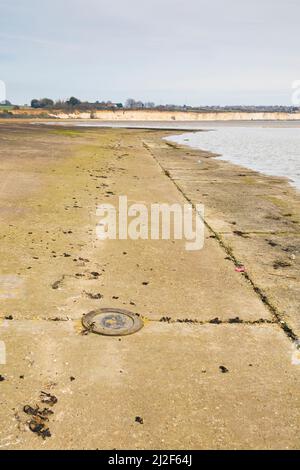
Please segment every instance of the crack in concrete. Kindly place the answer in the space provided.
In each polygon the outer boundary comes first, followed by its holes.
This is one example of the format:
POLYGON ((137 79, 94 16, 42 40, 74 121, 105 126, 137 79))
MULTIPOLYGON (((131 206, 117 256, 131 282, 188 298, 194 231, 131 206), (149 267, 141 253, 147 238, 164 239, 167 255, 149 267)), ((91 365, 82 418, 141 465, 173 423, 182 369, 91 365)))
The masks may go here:
MULTIPOLYGON (((277 325, 278 321, 261 318, 255 320, 245 320, 238 317, 222 320, 217 317, 210 319, 205 320, 201 320, 193 318, 188 318, 182 319, 178 318, 172 319, 172 317, 165 316, 158 319, 151 319, 145 316, 140 315, 142 319, 147 322, 166 323, 170 324, 179 323, 184 324, 211 325, 251 325, 253 326, 265 324, 273 325, 277 325)), ((82 317, 75 319, 59 317, 47 318, 43 317, 41 318, 36 318, 8 319, 4 317, 0 317, 0 321, 19 322, 26 322, 30 321, 41 322, 59 322, 63 323, 68 322, 79 323, 82 319, 82 317)))
POLYGON ((245 320, 238 318, 240 317, 231 318, 224 320, 219 319, 218 317, 209 320, 187 319, 189 318, 183 319, 173 319, 170 317, 163 317, 159 320, 147 320, 150 321, 157 321, 167 323, 190 323, 202 325, 208 325, 206 324, 214 325, 227 324, 225 325, 239 324, 250 325, 273 324, 277 324, 276 320, 271 320, 262 318, 255 320, 245 320))
MULTIPOLYGON (((241 231, 242 234, 246 235, 250 234, 251 235, 280 235, 278 236, 285 235, 289 235, 293 236, 298 237, 299 235, 293 232, 285 231, 241 231)), ((235 231, 220 231, 217 233, 224 235, 232 235, 230 234, 236 235, 240 235, 233 232, 235 231)))
MULTIPOLYGON (((299 337, 292 329, 283 318, 282 314, 281 314, 262 291, 254 282, 246 271, 243 274, 245 279, 249 282, 253 290, 264 304, 265 304, 274 318, 276 323, 279 325, 289 339, 293 341, 299 341, 299 337)), ((191 206, 196 210, 195 204, 193 202, 185 193, 184 191, 171 176, 168 170, 164 168, 145 141, 143 141, 143 146, 150 154, 159 166, 164 174, 170 179, 177 189, 191 206)), ((241 264, 237 259, 233 253, 232 249, 225 244, 221 237, 219 233, 215 231, 203 217, 203 222, 208 229, 215 237, 219 244, 237 267, 241 264)), ((177 150, 181 150, 180 148, 172 144, 166 143, 177 150)))

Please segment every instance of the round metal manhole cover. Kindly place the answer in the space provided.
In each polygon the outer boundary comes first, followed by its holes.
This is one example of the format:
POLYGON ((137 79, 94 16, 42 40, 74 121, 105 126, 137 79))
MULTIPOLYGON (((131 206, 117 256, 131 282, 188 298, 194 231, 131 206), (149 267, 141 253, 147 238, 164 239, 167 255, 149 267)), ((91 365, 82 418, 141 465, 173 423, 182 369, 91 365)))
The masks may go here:
POLYGON ((88 330, 92 332, 104 335, 113 336, 129 335, 138 331, 143 327, 143 323, 141 319, 138 315, 126 310, 111 308, 100 308, 83 316, 82 322, 84 327, 88 330))

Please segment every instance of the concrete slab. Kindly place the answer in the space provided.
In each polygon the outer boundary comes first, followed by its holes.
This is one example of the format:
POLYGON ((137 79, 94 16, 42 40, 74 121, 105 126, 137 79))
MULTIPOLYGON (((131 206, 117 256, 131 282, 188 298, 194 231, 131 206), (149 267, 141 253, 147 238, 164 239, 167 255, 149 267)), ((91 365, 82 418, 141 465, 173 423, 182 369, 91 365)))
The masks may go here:
POLYGON ((285 179, 266 176, 251 170, 217 159, 211 154, 207 152, 191 150, 187 147, 176 146, 169 150, 151 151, 156 159, 169 173, 170 177, 189 201, 205 204, 205 221, 223 242, 227 249, 240 263, 244 264, 253 283, 261 292, 283 322, 293 330, 294 335, 300 335, 299 310, 300 299, 299 295, 300 265, 299 248, 300 232, 300 193, 286 183, 285 179), (199 168, 192 173, 190 169, 191 164, 200 161, 199 168), (180 164, 180 170, 175 167, 180 164))
MULTIPOLYGON (((204 250, 196 252, 186 252, 183 241, 99 241, 95 235, 97 204, 105 202, 117 203, 119 195, 127 194, 129 202, 144 202, 148 207, 152 202, 185 203, 184 190, 197 203, 198 182, 188 180, 193 160, 201 158, 206 166, 205 185, 212 178, 227 181, 225 191, 219 183, 206 188, 208 222, 227 229, 218 235, 234 256, 243 261, 258 286, 268 288, 268 298, 281 301, 286 299, 290 287, 290 319, 298 313, 292 300, 297 298, 297 286, 281 276, 281 285, 265 275, 267 285, 261 282, 264 268, 274 261, 274 246, 256 235, 249 238, 238 235, 230 222, 238 209, 241 216, 234 228, 255 225, 260 217, 251 219, 262 183, 251 180, 248 197, 251 201, 243 208, 239 199, 244 177, 236 175, 241 171, 202 152, 186 151, 161 142, 162 133, 137 130, 35 128, 29 124, 4 124, 0 131, 1 184, 10 171, 26 173, 21 193, 0 193, 1 247, 0 299, 1 303, 0 338, 0 449, 123 449, 207 449, 270 449, 299 447, 299 367, 300 359, 295 347, 245 276, 237 272, 232 258, 210 230, 206 229, 204 250), (141 313, 146 317, 144 328, 133 336, 118 338, 101 337, 94 334, 82 335, 81 316, 91 310, 104 306, 120 307, 141 313), (23 411, 27 404, 36 413, 43 413, 51 437, 42 438, 28 428, 30 421, 37 418, 23 411), (175 187, 164 164, 179 172, 183 161, 187 166, 182 187, 175 187), (49 406, 42 391, 58 399, 49 406), (221 320, 219 324, 210 323, 216 316, 221 320), (237 317, 241 323, 230 323, 231 319, 237 317), (230 186, 233 194, 226 195, 230 186)), ((288 227, 294 227, 288 243, 275 247, 287 256, 295 253, 282 250, 296 244, 297 228, 296 211, 298 202, 284 185, 278 184, 279 196, 284 202, 284 209, 278 209, 278 199, 266 200, 272 219, 264 219, 263 230, 276 229, 289 217, 288 227), (293 217, 281 212, 292 206, 293 217)), ((272 198, 276 191, 266 178, 265 189, 272 198)), ((298 280, 297 258, 293 258, 292 275, 298 280)))
POLYGON ((219 325, 190 325, 150 322, 139 332, 129 337, 111 338, 92 334, 85 336, 79 335, 79 325, 73 322, 12 321, 1 324, 0 337, 7 347, 7 366, 0 366, 0 372, 5 379, 0 385, 1 396, 0 419, 0 448, 21 449, 123 449, 192 449, 225 448, 268 449, 274 448, 291 449, 299 448, 300 388, 299 366, 291 364, 294 351, 291 343, 277 326, 219 325), (31 418, 22 410, 25 405, 45 407, 40 398, 42 390, 55 396, 59 401, 51 409, 53 413, 47 423, 52 436, 45 440, 29 430, 27 423, 31 418), (225 366, 229 372, 222 373, 219 366, 225 366), (143 425, 136 421, 137 416, 143 418, 143 425))
MULTIPOLYGON (((77 319, 97 306, 125 307, 151 319, 159 319, 165 315, 174 319, 187 319, 207 321, 216 317, 227 320, 238 316, 245 321, 273 318, 241 274, 235 272, 233 263, 224 260, 226 254, 206 230, 204 248, 199 251, 187 252, 184 240, 120 240, 99 241, 96 236, 96 226, 99 221, 96 215, 97 204, 108 202, 118 207, 118 196, 127 195, 128 204, 142 202, 149 208, 152 203, 188 203, 144 146, 143 131, 101 131, 101 138, 87 130, 85 146, 82 129, 71 138, 71 146, 59 163, 51 162, 38 171, 41 186, 45 185, 45 190, 23 200, 22 205, 26 210, 17 222, 2 227, 5 242, 0 249, 3 274, 15 277, 22 285, 22 290, 17 291, 13 289, 3 296, 3 317, 11 315, 17 319, 69 318, 77 319), (90 295, 99 297, 92 301, 90 295)), ((57 139, 68 139, 62 130, 57 131, 57 139)), ((10 164, 19 168, 20 163, 18 159, 10 164)))

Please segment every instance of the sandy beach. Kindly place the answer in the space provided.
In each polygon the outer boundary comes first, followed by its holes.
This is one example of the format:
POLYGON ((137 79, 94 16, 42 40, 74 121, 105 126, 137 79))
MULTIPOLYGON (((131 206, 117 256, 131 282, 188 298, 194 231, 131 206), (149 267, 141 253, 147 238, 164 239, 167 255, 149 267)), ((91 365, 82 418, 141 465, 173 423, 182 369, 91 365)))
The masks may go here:
POLYGON ((264 176, 256 172, 215 158, 212 154, 167 142, 163 137, 178 134, 178 130, 113 129, 82 127, 33 126, 30 122, 0 121, 0 215, 1 219, 0 338, 6 346, 6 364, 0 365, 0 449, 266 449, 295 449, 299 447, 300 401, 300 358, 295 347, 300 334, 300 195, 284 178, 264 176), (125 194, 131 202, 156 203, 203 203, 205 207, 205 242, 203 250, 192 252, 184 250, 184 240, 98 240, 95 233, 97 204, 104 202, 117 203, 118 196, 125 194), (144 328, 133 335, 120 338, 83 334, 82 315, 98 307, 126 308, 143 316, 144 328), (55 398, 47 423, 51 436, 44 438, 29 430, 27 406, 45 406, 45 393, 55 398), (237 272, 236 266, 245 266, 245 272, 237 272))

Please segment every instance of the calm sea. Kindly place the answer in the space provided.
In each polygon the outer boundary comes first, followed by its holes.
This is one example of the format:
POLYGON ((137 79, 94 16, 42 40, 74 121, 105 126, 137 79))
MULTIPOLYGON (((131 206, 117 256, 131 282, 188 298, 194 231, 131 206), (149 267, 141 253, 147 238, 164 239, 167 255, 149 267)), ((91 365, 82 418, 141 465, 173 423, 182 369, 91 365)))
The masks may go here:
POLYGON ((229 161, 272 176, 283 176, 288 178, 293 185, 300 189, 300 128, 270 127, 235 127, 227 126, 211 129, 207 129, 203 132, 186 133, 168 137, 168 140, 181 144, 188 145, 195 148, 209 151, 221 155, 218 158, 229 161))

